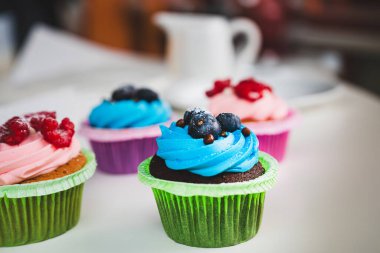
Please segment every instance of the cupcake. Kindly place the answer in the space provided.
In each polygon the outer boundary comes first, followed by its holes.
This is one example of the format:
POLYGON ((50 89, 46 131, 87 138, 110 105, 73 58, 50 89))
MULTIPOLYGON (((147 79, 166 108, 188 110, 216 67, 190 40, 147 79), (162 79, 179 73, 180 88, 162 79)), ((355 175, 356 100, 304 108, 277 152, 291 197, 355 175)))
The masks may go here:
POLYGON ((74 134, 74 125, 68 118, 64 118, 60 123, 57 121, 55 112, 40 112, 12 118, 0 126, 0 247, 23 245, 38 242, 61 235, 73 227, 78 223, 80 215, 82 194, 84 184, 94 173, 96 166, 94 155, 86 150, 81 150, 80 145, 74 134))
POLYGON ((285 154, 290 131, 298 121, 298 114, 295 110, 291 108, 280 98, 273 92, 272 88, 251 78, 240 81, 237 85, 232 85, 231 80, 220 80, 215 82, 213 89, 206 92, 206 94, 209 98, 209 110, 214 114, 218 114, 222 112, 228 112, 233 113, 239 116, 245 125, 255 132, 260 142, 260 150, 268 153, 275 157, 278 161, 283 161, 285 154))
POLYGON ((158 149, 157 153, 143 162, 139 167, 139 178, 141 182, 151 187, 156 200, 163 227, 168 236, 176 242, 190 246, 211 248, 231 246, 244 242, 255 236, 259 228, 263 212, 265 193, 274 185, 277 175, 277 161, 269 155, 258 150, 258 141, 254 133, 248 128, 242 125, 239 118, 235 115, 230 113, 221 113, 216 117, 202 110, 192 110, 185 113, 183 118, 167 127, 161 126, 162 136, 157 139, 158 149))
POLYGON ((138 164, 148 157, 153 155, 157 151, 156 138, 160 135, 159 124, 166 123, 170 119, 172 111, 169 105, 160 99, 157 93, 149 89, 143 88, 137 89, 130 85, 117 88, 111 95, 111 99, 103 101, 92 109, 87 121, 82 124, 81 133, 88 138, 93 149, 96 155, 99 170, 110 173, 117 174, 125 174, 136 173, 138 164))

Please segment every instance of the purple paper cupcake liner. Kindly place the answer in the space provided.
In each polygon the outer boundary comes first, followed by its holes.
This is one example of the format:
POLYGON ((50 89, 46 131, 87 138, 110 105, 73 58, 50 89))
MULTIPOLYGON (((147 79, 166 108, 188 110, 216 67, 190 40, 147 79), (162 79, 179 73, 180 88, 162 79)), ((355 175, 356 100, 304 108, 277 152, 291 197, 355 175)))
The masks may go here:
POLYGON ((157 150, 156 137, 152 138, 147 138, 114 142, 106 142, 90 141, 92 148, 96 155, 96 159, 98 164, 98 169, 105 172, 115 174, 130 174, 137 173, 137 168, 140 163, 147 158, 155 154, 157 150))
POLYGON ((257 137, 259 141, 259 147, 260 151, 263 151, 270 154, 280 162, 283 161, 284 157, 285 157, 287 144, 290 131, 288 131, 281 133, 277 134, 263 135, 257 135, 257 137))

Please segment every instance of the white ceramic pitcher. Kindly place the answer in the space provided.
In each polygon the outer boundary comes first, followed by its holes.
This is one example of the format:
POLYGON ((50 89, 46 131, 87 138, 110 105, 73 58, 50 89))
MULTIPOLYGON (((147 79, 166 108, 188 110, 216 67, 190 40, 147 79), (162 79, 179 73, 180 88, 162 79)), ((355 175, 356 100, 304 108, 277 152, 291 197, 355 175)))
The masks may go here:
POLYGON ((189 14, 162 12, 154 16, 154 22, 161 27, 166 32, 168 36, 167 59, 171 78, 182 80, 190 78, 198 78, 207 79, 224 78, 230 76, 242 65, 252 64, 256 59, 261 43, 261 34, 256 24, 249 20, 244 18, 239 18, 229 21, 225 18, 217 15, 189 14), (238 34, 244 34, 247 39, 245 45, 239 50, 235 50, 233 42, 233 38, 238 34))

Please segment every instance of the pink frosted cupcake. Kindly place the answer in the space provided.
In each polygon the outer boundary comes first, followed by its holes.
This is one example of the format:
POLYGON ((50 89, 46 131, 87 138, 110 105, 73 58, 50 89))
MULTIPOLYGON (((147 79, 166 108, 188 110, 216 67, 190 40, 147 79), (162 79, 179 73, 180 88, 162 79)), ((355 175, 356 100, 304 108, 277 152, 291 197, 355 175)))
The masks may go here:
POLYGON ((137 89, 130 85, 118 88, 113 92, 110 100, 104 100, 92 109, 87 121, 82 124, 81 133, 88 138, 97 158, 98 168, 103 171, 114 174, 124 174, 137 173, 137 166, 145 159, 153 155, 157 150, 157 145, 155 140, 160 134, 159 125, 169 121, 172 113, 170 106, 159 98, 157 94, 153 91, 145 88, 137 89))
POLYGON ((260 143, 260 150, 268 153, 275 157, 278 161, 282 161, 284 158, 289 135, 290 131, 298 120, 298 113, 287 105, 284 101, 273 93, 272 88, 253 79, 249 78, 241 81, 237 84, 233 85, 230 80, 219 80, 214 83, 214 88, 205 93, 209 98, 209 110, 215 115, 224 112, 228 112, 236 114, 241 118, 243 123, 254 131, 258 138, 260 143))
POLYGON ((12 118, 0 126, 0 248, 34 243, 46 240, 61 235, 75 226, 79 222, 84 183, 92 176, 96 168, 95 156, 87 150, 81 150, 80 144, 74 135, 75 127, 68 117, 59 122, 55 112, 38 112, 12 118))

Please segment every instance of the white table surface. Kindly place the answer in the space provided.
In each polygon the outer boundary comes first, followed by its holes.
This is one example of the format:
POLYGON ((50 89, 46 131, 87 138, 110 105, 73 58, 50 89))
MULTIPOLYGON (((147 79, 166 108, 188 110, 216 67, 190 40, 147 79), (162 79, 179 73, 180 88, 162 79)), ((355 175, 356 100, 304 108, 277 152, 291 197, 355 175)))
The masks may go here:
MULTIPOLYGON (((278 182, 272 190, 267 193, 262 224, 257 236, 248 242, 233 247, 218 249, 201 249, 184 246, 171 241, 164 233, 151 190, 140 183, 135 176, 112 176, 98 172, 86 184, 83 200, 81 220, 77 226, 66 234, 47 241, 30 245, 11 248, 1 248, 0 252, 11 253, 42 253, 46 252, 63 253, 90 252, 94 253, 107 252, 117 253, 122 252, 251 252, 380 252, 380 203, 379 199, 380 173, 379 159, 380 153, 380 99, 347 85, 339 98, 319 106, 302 110, 303 122, 293 131, 286 159, 281 165, 278 182)), ((163 69, 153 63, 153 71, 137 74, 133 71, 128 72, 121 66, 91 73, 42 82, 16 91, 7 87, 5 83, 0 84, 0 116, 1 122, 13 114, 40 109, 56 107, 60 113, 72 115, 76 122, 83 119, 91 106, 99 100, 99 94, 105 94, 111 87, 100 86, 107 83, 114 87, 120 80, 147 81, 163 69)))

